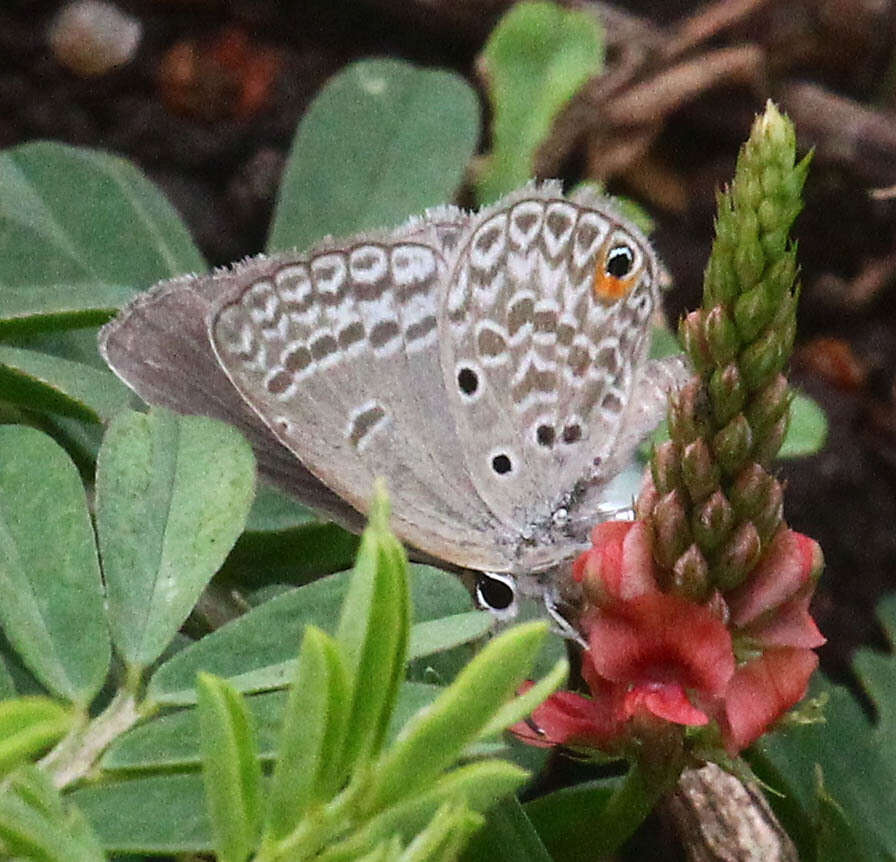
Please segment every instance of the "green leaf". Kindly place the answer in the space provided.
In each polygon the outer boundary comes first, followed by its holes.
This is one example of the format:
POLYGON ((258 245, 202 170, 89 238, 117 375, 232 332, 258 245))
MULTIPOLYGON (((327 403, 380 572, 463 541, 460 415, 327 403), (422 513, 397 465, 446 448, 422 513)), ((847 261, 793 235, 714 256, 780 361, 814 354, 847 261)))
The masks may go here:
POLYGON ((511 796, 498 803, 488 814, 484 828, 474 837, 461 856, 461 862, 488 862, 495 859, 500 859, 504 862, 552 862, 551 858, 529 818, 517 799, 511 796))
POLYGON ((326 235, 345 236, 364 230, 397 226, 409 216, 452 199, 478 142, 479 130, 477 98, 462 78, 443 70, 419 69, 401 61, 377 59, 353 63, 330 80, 308 108, 300 124, 284 174, 267 250, 306 249, 326 235))
POLYGON ((157 280, 190 271, 204 271, 205 265, 177 214, 155 187, 129 162, 105 153, 48 142, 27 143, 0 154, 0 330, 34 330, 91 325, 100 322, 139 291, 157 280))
POLYGON ((511 764, 498 760, 491 760, 459 767, 433 781, 427 781, 425 790, 408 793, 401 802, 387 808, 342 843, 328 851, 320 860, 330 862, 355 860, 360 849, 372 846, 396 834, 406 841, 421 831, 446 801, 462 799, 471 811, 482 812, 489 810, 501 799, 519 789, 528 779, 528 773, 511 764))
POLYGON ((99 455, 96 489, 97 528, 107 590, 111 633, 118 649, 128 664, 142 668, 154 661, 171 640, 240 533, 251 504, 254 482, 254 459, 247 443, 232 426, 204 417, 181 417, 168 411, 154 409, 148 414, 125 412, 110 424, 99 455))
POLYGON ((51 692, 85 707, 102 686, 110 659, 99 566, 84 490, 75 467, 55 441, 33 429, 21 426, 0 426, 0 619, 6 636, 31 671, 51 692))
MULTIPOLYGON (((326 631, 334 632, 352 572, 341 572, 274 597, 229 623, 177 654, 158 669, 150 682, 147 695, 153 703, 169 705, 187 705, 195 702, 194 678, 197 672, 204 669, 226 678, 239 690, 246 693, 286 687, 292 677, 296 654, 306 623, 313 623, 326 631)), ((410 566, 409 571, 416 616, 422 624, 431 616, 469 606, 471 599, 456 577, 427 566, 410 566)))
POLYGON ((493 110, 492 148, 477 182, 477 198, 480 204, 488 204, 523 184, 533 176, 536 151, 547 137, 554 120, 561 109, 588 79, 602 72, 604 53, 603 33, 596 16, 583 11, 569 10, 549 2, 525 2, 514 5, 502 18, 488 40, 480 60, 493 110))
POLYGON ((565 681, 569 672, 569 663, 565 658, 556 662, 550 673, 536 683, 525 693, 514 698, 501 706, 491 719, 480 732, 480 737, 486 737, 499 733, 514 724, 524 719, 565 681))
MULTIPOLYGON (((107 772, 170 771, 197 767, 200 763, 198 719, 194 708, 176 710, 154 718, 128 731, 114 741, 104 753, 101 760, 101 768, 107 772)), ((279 747, 285 706, 288 693, 285 689, 246 697, 247 702, 257 734, 260 759, 272 762, 279 747)), ((401 686, 387 734, 387 739, 394 739, 401 728, 414 713, 431 703, 442 689, 438 687, 409 681, 401 686)))
POLYGON ((43 752, 67 733, 74 725, 75 715, 71 709, 49 698, 40 696, 27 696, 0 701, 0 776, 4 775, 25 761, 43 752))
POLYGON ((369 523, 362 536, 360 548, 348 591, 341 612, 337 636, 353 680, 350 716, 351 733, 346 740, 344 767, 348 770, 358 759, 376 756, 382 743, 407 660, 411 611, 406 558, 403 548, 388 528, 389 508, 385 493, 381 488, 376 493, 371 505, 369 523))
POLYGON ((256 846, 261 818, 261 775, 254 729, 242 696, 223 680, 210 674, 200 673, 197 678, 198 709, 203 758, 203 775, 208 809, 215 841, 216 855, 224 862, 244 862, 256 846))
POLYGON ((547 632, 547 624, 539 622, 519 625, 489 642, 428 710, 415 716, 402 733, 397 743, 383 757, 377 772, 377 788, 375 796, 381 804, 393 802, 416 792, 454 762, 466 745, 476 737, 528 674, 547 632))
POLYGON ((400 862, 454 862, 469 839, 485 823, 482 815, 473 812, 463 803, 450 801, 443 804, 424 829, 416 835, 400 858, 400 862))
POLYGON ((552 858, 559 860, 579 858, 584 848, 600 847, 602 852, 606 848, 603 836, 593 836, 594 824, 599 821, 598 813, 604 809, 623 779, 611 778, 584 783, 552 792, 526 803, 523 809, 552 858))
POLYGON ((181 705, 196 702, 192 681, 198 671, 204 669, 226 678, 241 691, 257 691, 274 687, 285 687, 292 675, 294 659, 306 625, 311 622, 332 632, 348 585, 349 572, 323 578, 300 588, 277 596, 213 632, 171 658, 158 669, 150 681, 146 694, 150 702, 168 705, 181 705), (278 667, 279 683, 263 671, 272 666, 278 667), (253 677, 257 671, 262 671, 261 679, 253 677))
POLYGON ((778 456, 782 458, 796 458, 815 454, 823 448, 827 437, 827 420, 824 412, 816 402, 804 394, 796 392, 790 406, 790 419, 786 435, 778 456))
POLYGON ((293 682, 290 688, 276 763, 269 791, 265 839, 279 840, 292 831, 304 815, 309 805, 326 800, 337 791, 344 776, 340 766, 349 716, 351 681, 340 652, 338 643, 316 627, 308 626, 305 632, 293 682))
POLYGON ((42 410, 91 422, 101 422, 126 406, 130 398, 129 391, 109 371, 101 371, 86 365, 35 351, 0 345, 0 390, 3 400, 32 409, 42 410))
POLYGON ((88 785, 74 791, 66 797, 78 806, 90 823, 107 852, 147 854, 209 853, 213 850, 211 826, 205 806, 203 778, 199 773, 146 776, 105 784, 88 785))
POLYGON ((68 862, 73 859, 82 862, 104 862, 105 858, 99 843, 83 816, 75 807, 64 804, 49 778, 37 768, 32 766, 20 770, 10 778, 0 795, 0 846, 20 859, 38 860, 38 862, 68 862))
POLYGON ((454 647, 477 640, 487 634, 494 626, 494 618, 489 612, 479 611, 469 611, 463 613, 419 623, 412 627, 410 634, 409 656, 413 658, 421 657, 448 650, 454 647))
MULTIPOLYGON (((811 693, 826 696, 823 724, 790 724, 760 740, 751 750, 749 761, 756 774, 783 796, 770 795, 769 800, 790 835, 794 838, 804 858, 814 858, 818 839, 817 825, 821 816, 819 805, 838 804, 844 822, 852 826, 854 846, 863 849, 855 858, 896 858, 896 827, 891 812, 896 809, 896 754, 892 745, 892 717, 896 699, 896 661, 891 657, 876 656, 888 665, 885 674, 882 666, 874 670, 875 682, 869 677, 862 678, 882 720, 875 726, 869 722, 861 707, 846 689, 817 679, 811 693), (826 799, 819 800, 817 770, 821 767, 826 799)), ((885 626, 896 625, 896 604, 891 597, 879 609, 885 626)), ((866 669, 857 656, 856 669, 861 678, 866 669)))

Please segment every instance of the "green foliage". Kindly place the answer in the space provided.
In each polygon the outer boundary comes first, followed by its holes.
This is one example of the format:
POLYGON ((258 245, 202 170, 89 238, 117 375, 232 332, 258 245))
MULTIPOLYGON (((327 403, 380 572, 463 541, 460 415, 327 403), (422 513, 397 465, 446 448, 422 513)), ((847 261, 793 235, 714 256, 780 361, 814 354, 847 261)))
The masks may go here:
POLYGON ((896 858, 896 822, 891 814, 896 808, 896 658, 892 651, 896 646, 896 595, 891 595, 878 605, 878 617, 892 647, 889 655, 862 648, 857 654, 852 667, 874 707, 877 721, 871 722, 860 705, 845 688, 818 680, 811 694, 823 698, 824 723, 793 723, 756 744, 749 761, 759 776, 782 795, 768 797, 793 838, 797 841, 803 860, 863 859, 880 860, 896 858))
POLYGON ((355 232, 397 226, 409 216, 452 199, 477 144, 479 132, 478 107, 474 93, 462 79, 444 70, 420 70, 400 61, 376 59, 354 63, 330 80, 307 110, 299 126, 285 173, 268 242, 268 251, 294 248, 305 249, 326 235, 345 236, 355 232))
POLYGON ((480 204, 491 203, 506 193, 518 188, 534 176, 535 155, 560 110, 587 80, 602 71, 604 50, 603 32, 598 20, 588 12, 569 10, 553 3, 540 1, 515 4, 503 17, 489 38, 480 61, 493 112, 492 149, 481 165, 476 184, 477 198, 480 204))

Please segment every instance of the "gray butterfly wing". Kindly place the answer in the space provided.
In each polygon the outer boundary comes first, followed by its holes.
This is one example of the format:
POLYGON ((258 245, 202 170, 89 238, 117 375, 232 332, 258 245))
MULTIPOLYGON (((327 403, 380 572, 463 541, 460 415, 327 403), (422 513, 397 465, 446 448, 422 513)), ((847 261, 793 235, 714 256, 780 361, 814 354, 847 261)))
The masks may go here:
POLYGON ((363 527, 363 517, 305 468, 295 455, 279 442, 233 386, 215 357, 209 340, 206 322, 225 275, 186 276, 163 282, 136 298, 100 331, 99 351, 113 371, 147 403, 163 406, 183 414, 210 416, 233 424, 247 437, 255 452, 259 472, 262 477, 355 531, 363 527))
POLYGON ((464 466, 463 451, 450 413, 446 410, 438 340, 438 316, 449 266, 442 252, 457 231, 413 221, 402 232, 386 237, 360 237, 342 244, 327 244, 306 255, 248 262, 227 275, 208 323, 213 350, 230 381, 274 435, 322 481, 359 511, 366 512, 377 477, 386 479, 396 532, 406 543, 458 566, 480 569, 506 570, 511 564, 502 526, 479 497, 464 466))
MULTIPOLYGON (((519 190, 480 214, 461 239, 447 297, 441 337, 446 388, 464 448, 464 456, 477 491, 495 513, 525 539, 533 528, 547 537, 559 511, 575 505, 589 486, 611 478, 601 466, 611 461, 649 344, 649 319, 657 303, 656 262, 641 232, 605 206, 600 209, 562 198, 558 186, 551 184, 519 190), (604 279, 609 257, 620 246, 631 252, 631 270, 626 279, 604 279)), ((570 543, 540 549, 541 564, 556 562, 570 552, 570 543)))

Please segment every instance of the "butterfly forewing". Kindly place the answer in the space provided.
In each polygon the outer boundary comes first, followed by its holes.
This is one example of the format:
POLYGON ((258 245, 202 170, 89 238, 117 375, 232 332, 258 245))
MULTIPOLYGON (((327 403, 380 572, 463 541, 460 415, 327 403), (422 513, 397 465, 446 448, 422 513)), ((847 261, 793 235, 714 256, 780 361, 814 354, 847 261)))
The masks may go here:
POLYGON ((437 320, 447 265, 439 251, 425 241, 427 233, 417 228, 411 240, 399 237, 388 240, 359 240, 291 261, 281 259, 255 278, 231 280, 210 322, 211 341, 220 363, 239 392, 275 434, 317 476, 358 509, 365 512, 377 477, 385 479, 391 495, 394 527, 409 544, 457 565, 496 569, 508 567, 508 555, 500 540, 496 521, 476 493, 465 470, 462 449, 451 418, 440 403, 442 389, 437 320))

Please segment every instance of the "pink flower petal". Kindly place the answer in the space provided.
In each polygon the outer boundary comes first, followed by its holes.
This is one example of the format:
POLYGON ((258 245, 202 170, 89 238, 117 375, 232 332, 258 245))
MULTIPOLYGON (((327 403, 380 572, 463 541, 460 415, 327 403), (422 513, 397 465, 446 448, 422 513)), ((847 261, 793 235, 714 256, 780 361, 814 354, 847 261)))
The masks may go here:
POLYGON ((766 647, 786 647, 817 648, 826 642, 826 638, 821 634, 809 612, 809 605, 814 588, 810 588, 790 601, 777 608, 767 621, 749 627, 744 631, 766 647))
POLYGON ((807 584, 820 564, 820 551, 815 541, 800 533, 785 528, 778 533, 756 567, 743 585, 726 596, 731 610, 731 623, 738 628, 745 627, 765 613, 789 600, 807 584))
POLYGON ((625 709, 628 715, 634 715, 641 710, 645 710, 662 719, 678 724, 693 726, 701 726, 707 724, 709 720, 706 714, 691 704, 684 689, 679 685, 655 685, 653 686, 639 686, 628 692, 625 698, 625 709))
POLYGON ((812 650, 787 647, 767 650, 761 657, 737 669, 725 694, 723 715, 720 721, 727 749, 734 754, 746 747, 770 728, 776 721, 805 695, 809 680, 818 663, 818 658, 812 650))
POLYGON ((590 648, 584 659, 593 663, 596 674, 614 682, 638 685, 661 684, 677 684, 686 689, 695 689, 703 697, 720 697, 735 670, 731 639, 724 624, 704 607, 672 594, 650 593, 605 609, 596 610, 585 622, 590 648))
POLYGON ((586 591, 594 603, 603 604, 613 600, 627 599, 643 593, 656 591, 655 566, 648 532, 643 522, 623 521, 612 521, 598 524, 592 532, 593 547, 578 558, 573 569, 573 576, 585 586, 586 591))

